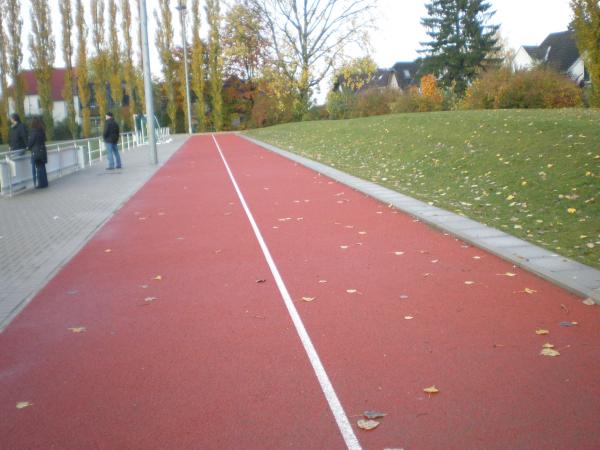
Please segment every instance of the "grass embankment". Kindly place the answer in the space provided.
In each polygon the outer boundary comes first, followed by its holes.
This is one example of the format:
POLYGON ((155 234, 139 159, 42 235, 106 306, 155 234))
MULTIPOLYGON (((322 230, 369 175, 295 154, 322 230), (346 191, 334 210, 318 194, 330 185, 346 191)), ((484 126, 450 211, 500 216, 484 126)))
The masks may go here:
POLYGON ((600 268, 600 111, 586 110, 504 110, 401 114, 340 121, 325 121, 288 124, 251 131, 249 135, 438 206, 464 215, 594 267, 600 268))

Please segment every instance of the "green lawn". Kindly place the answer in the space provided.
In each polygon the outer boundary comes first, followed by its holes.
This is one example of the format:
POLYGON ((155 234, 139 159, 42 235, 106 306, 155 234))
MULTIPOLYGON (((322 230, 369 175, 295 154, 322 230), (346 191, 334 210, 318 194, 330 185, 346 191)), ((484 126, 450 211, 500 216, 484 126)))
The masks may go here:
POLYGON ((477 111, 400 114, 349 120, 293 123, 247 132, 254 137, 446 209, 460 213, 596 268, 600 268, 600 110, 525 110, 477 111))

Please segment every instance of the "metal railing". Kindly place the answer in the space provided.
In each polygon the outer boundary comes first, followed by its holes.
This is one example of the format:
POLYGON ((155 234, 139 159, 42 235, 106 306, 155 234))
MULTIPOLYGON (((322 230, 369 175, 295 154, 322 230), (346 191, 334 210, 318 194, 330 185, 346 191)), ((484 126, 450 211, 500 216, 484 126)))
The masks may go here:
MULTIPOLYGON (((82 147, 86 155, 85 162, 87 166, 91 165, 97 161, 102 161, 106 154, 106 147, 102 137, 73 140, 68 140, 46 145, 47 151, 51 151, 56 150, 60 152, 61 148, 65 148, 82 147)), ((148 143, 148 136, 142 132, 128 132, 120 134, 119 150, 124 152, 148 143)), ((157 141, 158 144, 164 143, 168 141, 170 137, 170 132, 169 128, 165 127, 156 129, 157 141)), ((0 160, 11 157, 11 155, 22 155, 24 150, 0 152, 0 160)))

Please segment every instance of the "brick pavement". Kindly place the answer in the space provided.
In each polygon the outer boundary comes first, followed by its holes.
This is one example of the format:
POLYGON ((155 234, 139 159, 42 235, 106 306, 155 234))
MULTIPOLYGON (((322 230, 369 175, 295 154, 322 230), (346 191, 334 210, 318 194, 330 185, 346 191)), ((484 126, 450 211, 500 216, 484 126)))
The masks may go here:
POLYGON ((100 226, 150 178, 187 139, 187 135, 173 136, 172 142, 158 146, 159 166, 150 163, 148 146, 142 146, 122 153, 124 170, 109 172, 104 169, 105 162, 99 162, 86 169, 50 182, 50 188, 46 190, 30 190, 9 198, 0 198, 0 332, 24 308, 29 301, 49 280, 88 240, 100 226))

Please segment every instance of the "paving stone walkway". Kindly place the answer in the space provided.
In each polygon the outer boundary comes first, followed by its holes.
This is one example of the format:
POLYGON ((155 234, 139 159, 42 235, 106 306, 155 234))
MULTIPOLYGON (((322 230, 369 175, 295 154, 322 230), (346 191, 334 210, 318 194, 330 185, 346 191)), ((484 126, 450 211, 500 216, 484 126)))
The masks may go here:
POLYGON ((11 197, 0 197, 0 332, 10 321, 47 282, 87 241, 95 231, 151 177, 187 139, 187 135, 172 136, 172 141, 158 146, 159 165, 150 164, 149 146, 142 146, 122 153, 124 170, 105 171, 105 161, 99 162, 90 167, 70 175, 50 181, 50 188, 45 190, 29 190, 11 197))

